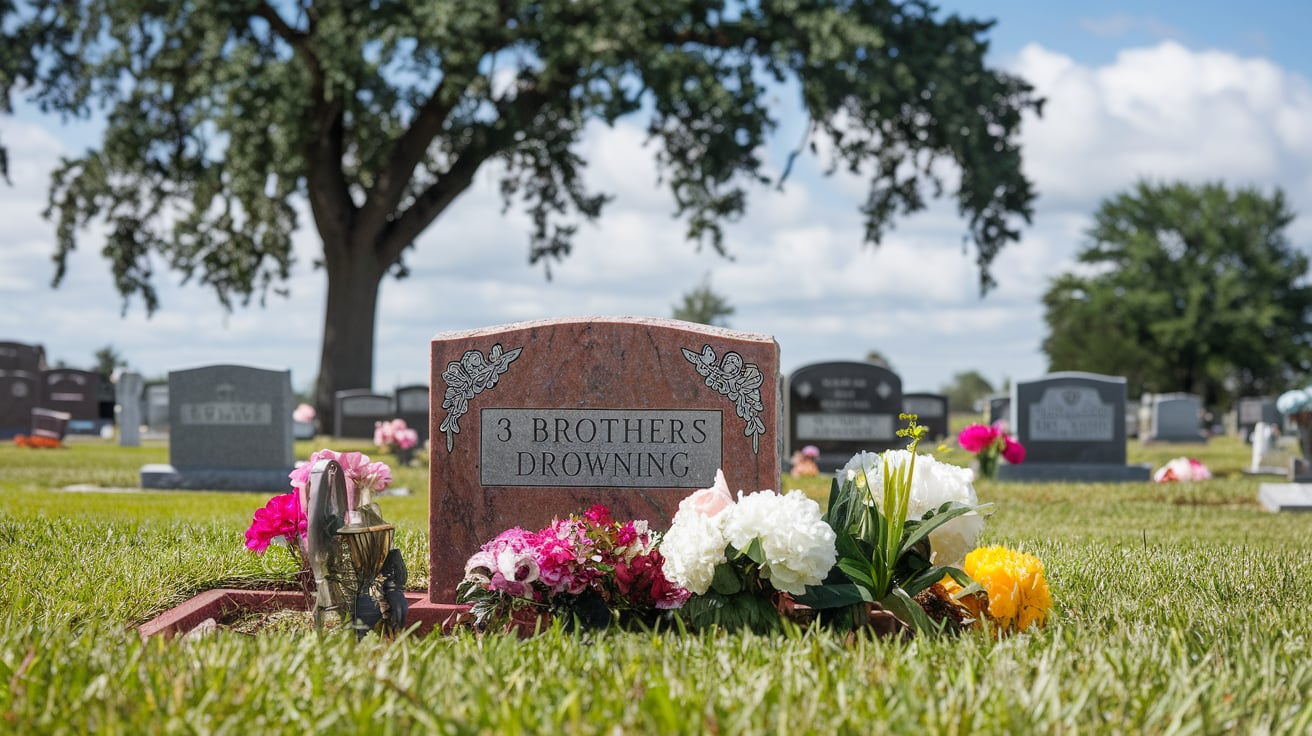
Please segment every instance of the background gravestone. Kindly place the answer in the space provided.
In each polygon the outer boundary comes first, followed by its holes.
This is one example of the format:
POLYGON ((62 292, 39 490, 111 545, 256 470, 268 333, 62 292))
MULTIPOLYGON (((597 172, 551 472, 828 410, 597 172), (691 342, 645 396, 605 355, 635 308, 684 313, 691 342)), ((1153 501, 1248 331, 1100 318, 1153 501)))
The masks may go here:
POLYGON ((918 415, 918 422, 930 429, 929 439, 940 440, 949 436, 949 415, 950 411, 947 397, 945 395, 929 393, 910 393, 903 395, 903 409, 905 413, 918 415))
POLYGON ((787 411, 789 434, 788 455, 810 444, 821 450, 817 465, 822 472, 831 472, 842 467, 857 452, 904 448, 907 440, 896 436, 896 431, 903 426, 897 417, 903 410, 901 379, 887 368, 865 362, 841 361, 807 365, 795 370, 789 378, 787 411))
POLYGON ((1261 423, 1278 426, 1282 425, 1282 417, 1277 408, 1273 397, 1264 396, 1260 397, 1241 397, 1237 403, 1236 412, 1237 431, 1240 437, 1247 441, 1256 424, 1261 423))
POLYGON ((663 319, 627 318, 578 318, 521 323, 473 331, 438 334, 431 343, 430 496, 430 599, 436 603, 452 603, 466 560, 494 535, 516 525, 533 531, 569 513, 581 513, 597 502, 609 506, 616 519, 646 519, 656 529, 667 529, 681 499, 713 482, 717 467, 723 469, 732 491, 776 488, 780 475, 778 348, 772 337, 663 319))
POLYGON ((145 387, 144 412, 148 435, 155 438, 166 436, 169 429, 169 390, 168 383, 162 384, 152 384, 145 387))
POLYGON ((144 380, 141 374, 130 372, 121 373, 116 384, 117 422, 119 429, 119 446, 135 447, 140 445, 142 417, 141 411, 144 388, 144 380))
POLYGON ((373 440, 375 423, 379 421, 388 421, 395 416, 392 398, 387 395, 375 393, 368 389, 352 389, 335 392, 335 403, 334 436, 344 438, 360 438, 373 440))
POLYGON ((40 408, 33 408, 31 414, 31 435, 33 436, 62 441, 67 433, 70 415, 66 412, 40 408))
POLYGON ((405 421, 408 427, 415 429, 418 433, 420 446, 429 439, 429 417, 430 391, 427 385, 418 384, 409 386, 398 387, 395 392, 395 415, 405 421))
POLYGON ((1012 404, 1010 396, 993 396, 988 398, 987 403, 987 412, 986 419, 987 423, 991 425, 1000 421, 1011 422, 1011 408, 1012 404))
POLYGON ((293 468, 292 399, 290 372, 233 365, 219 365, 169 372, 170 422, 170 465, 144 465, 141 474, 143 488, 172 488, 284 492, 290 489, 288 475, 293 468))
POLYGON ((32 372, 13 370, 0 370, 0 439, 8 439, 20 434, 27 434, 30 428, 32 410, 38 406, 40 395, 40 375, 32 372))
POLYGON ((1155 394, 1152 404, 1152 431, 1148 439, 1160 442, 1206 442, 1208 437, 1199 429, 1202 418, 1202 408, 1200 396, 1185 393, 1155 394))
POLYGON ((1139 416, 1140 410, 1140 402, 1136 401, 1127 401, 1125 416, 1126 424, 1126 432, 1127 438, 1132 437, 1139 438, 1141 429, 1139 416))
POLYGON ((38 374, 48 368, 43 347, 39 345, 35 345, 6 341, 0 341, 0 371, 23 371, 38 374))
POLYGON ((100 390, 101 376, 97 372, 66 368, 57 368, 44 371, 41 375, 42 389, 39 405, 44 408, 69 414, 68 431, 77 434, 99 434, 101 427, 112 420, 102 417, 100 390))
POLYGON ((1079 372, 1058 372, 1035 380, 1015 383, 1012 388, 1010 428, 1027 451, 1024 463, 1017 465, 1001 464, 998 469, 998 479, 1012 481, 1147 481, 1151 475, 1148 467, 1126 465, 1126 382, 1124 378, 1079 372))

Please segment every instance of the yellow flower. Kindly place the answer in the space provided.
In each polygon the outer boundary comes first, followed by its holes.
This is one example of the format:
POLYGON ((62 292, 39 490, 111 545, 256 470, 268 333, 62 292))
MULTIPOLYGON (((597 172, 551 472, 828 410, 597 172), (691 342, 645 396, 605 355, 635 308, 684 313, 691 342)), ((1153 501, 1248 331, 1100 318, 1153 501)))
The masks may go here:
POLYGON ((1001 629, 1023 631, 1033 624, 1044 625, 1052 604, 1049 587, 1045 577, 1043 563, 1035 556, 1002 547, 977 548, 966 556, 963 570, 987 591, 989 599, 987 616, 1001 629))

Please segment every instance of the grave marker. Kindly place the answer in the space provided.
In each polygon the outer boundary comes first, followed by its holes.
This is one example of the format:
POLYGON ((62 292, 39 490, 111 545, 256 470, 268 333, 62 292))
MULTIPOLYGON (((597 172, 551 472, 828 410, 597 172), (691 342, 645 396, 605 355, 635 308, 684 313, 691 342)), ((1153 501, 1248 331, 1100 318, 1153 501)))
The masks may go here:
POLYGON ((821 451, 816 465, 823 472, 831 472, 842 467, 855 453, 906 447, 906 440, 895 435, 903 425, 897 417, 903 410, 901 378, 887 368, 866 362, 839 361, 807 365, 795 370, 788 380, 788 402, 789 454, 799 451, 805 446, 813 445, 821 451))
POLYGON ((169 388, 167 383, 149 385, 145 387, 145 416, 148 434, 158 437, 167 434, 169 427, 169 388))
POLYGON ((375 393, 368 389, 352 389, 335 392, 335 402, 334 437, 372 439, 374 435, 375 423, 379 421, 388 421, 394 417, 395 411, 390 396, 375 393))
POLYGON ((434 603, 453 602, 466 559, 498 533, 516 525, 532 530, 597 503, 608 505, 616 519, 646 519, 656 528, 667 528, 682 498, 712 484, 716 470, 722 467, 733 491, 775 488, 779 480, 778 346, 771 337, 663 319, 629 318, 576 318, 521 323, 436 336, 431 343, 430 598, 434 603))
POLYGON ((395 399, 396 409, 395 416, 404 420, 408 427, 415 429, 418 433, 420 446, 428 440, 430 428, 429 406, 430 402, 430 391, 427 385, 420 384, 396 388, 395 399))
POLYGON ((292 402, 290 372, 231 365, 219 365, 169 372, 170 418, 170 464, 143 466, 141 476, 143 488, 242 490, 274 492, 289 490, 288 473, 293 469, 292 402))
POLYGON ((38 406, 40 394, 40 374, 23 371, 8 371, 0 370, 0 439, 8 439, 20 434, 25 434, 29 431, 32 410, 38 406))
POLYGON ((40 408, 34 408, 31 412, 31 435, 59 441, 63 440, 67 432, 71 416, 66 412, 40 408))
POLYGON ((1017 465, 1002 464, 998 469, 998 479, 1010 481, 1147 481, 1151 475, 1148 467, 1126 465, 1126 382, 1124 378, 1079 372, 1058 372, 1030 381, 1015 383, 1012 388, 1011 404, 1014 421, 1011 428, 1027 452, 1024 463, 1017 465))
POLYGON ((1207 437, 1200 429, 1202 413, 1201 398, 1195 395, 1185 393, 1155 394, 1151 405, 1152 413, 1150 440, 1160 442, 1207 442, 1207 437))
POLYGON ((144 380, 140 373, 125 372, 120 375, 116 384, 117 419, 119 430, 119 446, 138 447, 141 442, 141 401, 144 388, 144 380))
POLYGON ((70 417, 68 431, 78 434, 100 434, 101 427, 113 421, 101 417, 100 386, 101 377, 97 372, 66 368, 44 370, 41 375, 42 387, 39 405, 44 408, 68 413, 70 417))
POLYGON ((49 368, 47 367, 43 346, 6 341, 2 341, 0 345, 0 371, 24 371, 37 374, 49 368))
POLYGON ((1264 396, 1260 397, 1241 397, 1237 403, 1236 412, 1237 433, 1246 440, 1253 431, 1256 424, 1261 423, 1279 426, 1282 422, 1282 417, 1277 408, 1273 397, 1264 396))
POLYGON ((949 433, 949 406, 946 395, 930 393, 912 393, 903 395, 903 412, 910 414, 916 414, 918 418, 918 423, 929 428, 929 439, 940 440, 947 437, 949 433))

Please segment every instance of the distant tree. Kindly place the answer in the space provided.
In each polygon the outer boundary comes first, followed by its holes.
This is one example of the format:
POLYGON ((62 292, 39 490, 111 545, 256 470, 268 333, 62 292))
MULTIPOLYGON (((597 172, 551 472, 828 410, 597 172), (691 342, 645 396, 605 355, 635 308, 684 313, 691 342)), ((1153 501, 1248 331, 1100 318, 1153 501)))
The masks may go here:
POLYGON ((112 381, 115 371, 128 366, 127 362, 116 350, 111 344, 106 345, 95 352, 96 367, 95 371, 108 381, 112 381))
POLYGON ((695 323, 725 327, 729 327, 727 319, 736 311, 724 297, 714 291, 711 286, 709 273, 699 285, 683 295, 683 302, 673 308, 672 318, 695 323))
POLYGON ((983 399, 995 393, 995 389, 989 381, 975 370, 955 374, 951 382, 939 390, 947 397, 949 407, 958 411, 973 410, 976 401, 983 399))
MULTIPOLYGON (((123 301, 139 295, 150 313, 159 305, 153 281, 162 264, 213 288, 225 309, 278 289, 289 278, 299 203, 306 203, 321 241, 327 291, 316 403, 321 420, 330 426, 336 390, 372 386, 378 294, 384 275, 404 276, 406 251, 470 186, 486 163, 499 173, 505 204, 521 203, 531 217, 528 261, 545 265, 568 255, 578 223, 598 218, 608 197, 586 189, 578 143, 591 120, 611 125, 624 116, 640 117, 689 236, 723 252, 721 224, 745 213, 748 184, 783 182, 792 160, 775 177, 761 153, 780 116, 771 109, 783 81, 793 82, 809 129, 798 154, 831 140, 829 167, 869 177, 869 194, 861 204, 867 242, 878 243, 896 216, 920 210, 946 186, 935 161, 953 162, 952 193, 967 224, 983 291, 993 284, 989 264, 1030 218, 1035 193, 1022 170, 1018 139, 1021 116, 1042 106, 1026 81, 986 66, 988 22, 942 14, 926 0, 760 0, 551 0, 335 2, 235 0, 0 2, 0 114, 21 94, 43 111, 73 117, 105 116, 103 141, 65 160, 53 175, 47 215, 57 221, 57 284, 83 229, 94 222, 123 301)), ((450 238, 437 247, 462 247, 450 238)))
POLYGON ((1308 257, 1288 242, 1285 231, 1294 218, 1280 190, 1269 196, 1249 187, 1232 191, 1219 183, 1201 185, 1143 183, 1102 203, 1095 215, 1089 242, 1077 258, 1086 268, 1057 277, 1043 298, 1049 332, 1043 344, 1051 370, 1083 370, 1126 376, 1131 397, 1142 392, 1186 391, 1202 396, 1208 405, 1228 405, 1233 390, 1242 395, 1268 393, 1283 389, 1293 376, 1312 369, 1312 289, 1308 285, 1308 257))
POLYGON ((876 349, 872 349, 867 352, 864 361, 886 368, 891 371, 894 371, 892 364, 882 352, 876 349))

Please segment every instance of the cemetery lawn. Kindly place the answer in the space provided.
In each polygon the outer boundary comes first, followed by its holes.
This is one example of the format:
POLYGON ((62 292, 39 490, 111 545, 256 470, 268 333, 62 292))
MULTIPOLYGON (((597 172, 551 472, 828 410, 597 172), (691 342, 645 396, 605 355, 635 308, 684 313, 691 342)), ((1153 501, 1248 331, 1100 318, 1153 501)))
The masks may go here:
MULTIPOLYGON (((982 541, 1019 547, 1044 559, 1056 604, 1047 629, 996 641, 981 633, 908 642, 858 638, 853 644, 821 630, 795 630, 775 636, 607 632, 581 636, 553 629, 531 640, 466 634, 355 643, 344 633, 263 632, 255 637, 227 631, 188 641, 140 640, 133 627, 198 592, 220 586, 287 586, 292 560, 276 548, 261 558, 244 549, 242 534, 266 494, 63 490, 77 484, 133 489, 140 464, 167 460, 164 447, 122 448, 99 440, 75 441, 65 450, 27 450, 0 443, 0 622, 0 732, 211 733, 688 733, 1303 733, 1312 732, 1312 514, 1266 514, 1255 503, 1259 479, 1242 476, 1248 450, 1231 437, 1207 444, 1130 449, 1132 463, 1193 454, 1220 477, 1202 484, 978 484, 981 498, 998 504, 982 541)), ((380 499, 385 517, 395 522, 414 588, 427 585, 427 467, 399 469, 396 482, 415 494, 380 499)), ((784 481, 823 498, 827 480, 784 481)), ((320 445, 297 443, 302 459, 320 445)))

